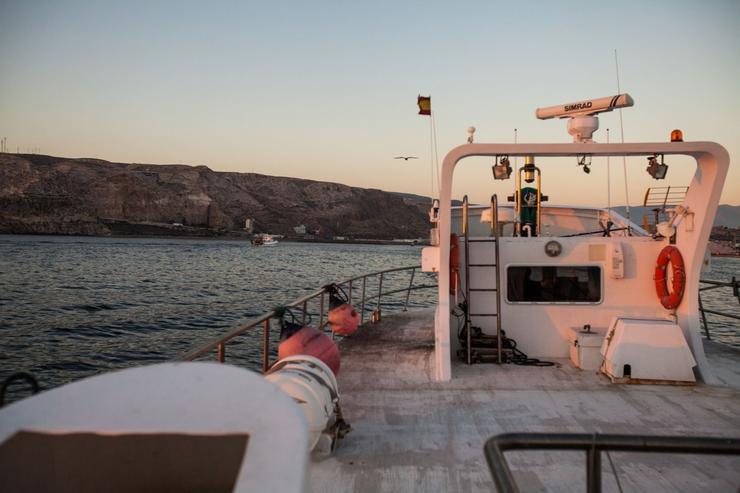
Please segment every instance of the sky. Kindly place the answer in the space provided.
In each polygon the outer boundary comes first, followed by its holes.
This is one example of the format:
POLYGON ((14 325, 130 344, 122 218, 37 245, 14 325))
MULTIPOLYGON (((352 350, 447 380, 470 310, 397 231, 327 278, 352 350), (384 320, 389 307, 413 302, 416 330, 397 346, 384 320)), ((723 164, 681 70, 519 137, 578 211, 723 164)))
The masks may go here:
MULTIPOLYGON (((251 172, 337 182, 353 186, 432 195, 430 118, 417 115, 416 95, 432 95, 439 160, 452 148, 465 142, 467 126, 476 126, 476 142, 512 142, 517 127, 519 142, 570 142, 565 120, 538 121, 534 116, 535 108, 617 94, 615 49, 618 53, 621 90, 633 96, 636 106, 622 110, 625 142, 665 142, 674 128, 683 129, 685 140, 717 141, 729 150, 731 167, 720 202, 740 205, 740 167, 731 163, 740 157, 740 1, 590 1, 349 2, 329 1, 300 2, 16 1, 0 0, 0 137, 6 137, 8 150, 68 157, 92 157, 119 162, 206 165, 217 171, 251 172), (419 160, 394 160, 397 155, 418 155, 419 160)), ((543 164, 543 188, 553 203, 601 206, 626 203, 622 160, 610 162, 611 188, 608 194, 606 159, 596 159, 588 176, 568 159, 543 164)), ((477 158, 464 161, 455 172, 454 195, 485 203, 492 193, 510 194, 515 181, 492 181, 489 159, 477 158)), ((676 157, 665 181, 656 183, 645 173, 645 159, 627 159, 629 203, 638 206, 647 186, 688 185, 694 170, 693 163, 676 157)), ((620 141, 619 113, 602 114, 596 141, 620 141)))

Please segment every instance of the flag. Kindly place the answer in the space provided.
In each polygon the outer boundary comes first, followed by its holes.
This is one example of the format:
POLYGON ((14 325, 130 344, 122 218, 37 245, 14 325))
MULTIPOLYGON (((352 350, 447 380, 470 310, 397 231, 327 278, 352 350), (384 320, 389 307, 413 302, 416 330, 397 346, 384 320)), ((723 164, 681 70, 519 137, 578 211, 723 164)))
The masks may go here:
POLYGON ((425 97, 419 95, 417 101, 419 108, 419 115, 431 115, 431 97, 425 97))

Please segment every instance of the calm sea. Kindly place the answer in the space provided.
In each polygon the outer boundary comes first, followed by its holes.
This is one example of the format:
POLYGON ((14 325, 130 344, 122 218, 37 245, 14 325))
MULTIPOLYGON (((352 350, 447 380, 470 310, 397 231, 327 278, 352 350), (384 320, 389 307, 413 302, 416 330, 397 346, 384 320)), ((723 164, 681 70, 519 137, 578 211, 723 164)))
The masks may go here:
MULTIPOLYGON (((0 235, 0 382, 16 370, 33 373, 45 389, 107 370, 174 359, 247 320, 313 291, 330 282, 395 267, 419 265, 421 247, 405 246, 318 244, 284 242, 275 247, 254 248, 245 241, 107 238, 0 235)), ((227 346, 228 361, 254 368, 261 367, 262 329, 234 340, 227 346)), ((409 308, 430 306, 436 296, 433 288, 412 293, 409 308)), ((384 291, 409 285, 408 272, 384 278, 384 291)), ((416 273, 416 280, 427 285, 437 281, 426 274, 416 273)), ((367 294, 377 292, 377 281, 367 281, 367 294)), ((395 297, 395 309, 403 309, 403 295, 395 297)), ((319 300, 309 306, 309 310, 318 313, 319 300)), ((272 338, 280 337, 276 327, 272 338)))
MULTIPOLYGON (((33 373, 46 389, 86 376, 116 368, 170 360, 179 356, 244 321, 312 291, 330 282, 388 268, 419 265, 421 247, 397 246, 282 243, 276 247, 255 248, 240 241, 21 236, 0 235, 0 382, 15 370, 33 373)), ((239 338, 228 345, 228 361, 258 369, 261 359, 261 329, 239 338)), ((740 329, 737 321, 709 315, 712 338, 740 347, 740 329)), ((704 293, 705 306, 740 314, 738 303, 728 288, 704 293)), ((715 258, 708 279, 727 280, 732 276, 740 277, 740 259, 715 258)), ((435 301, 435 290, 422 290, 411 294, 410 308, 429 306, 435 301)), ((384 290, 408 285, 408 272, 384 279, 384 290)), ((431 285, 435 280, 417 272, 417 281, 431 285)), ((367 293, 377 292, 377 283, 368 282, 367 293)), ((403 295, 396 298, 395 309, 402 309, 403 295)), ((318 312, 318 302, 309 309, 318 312)))

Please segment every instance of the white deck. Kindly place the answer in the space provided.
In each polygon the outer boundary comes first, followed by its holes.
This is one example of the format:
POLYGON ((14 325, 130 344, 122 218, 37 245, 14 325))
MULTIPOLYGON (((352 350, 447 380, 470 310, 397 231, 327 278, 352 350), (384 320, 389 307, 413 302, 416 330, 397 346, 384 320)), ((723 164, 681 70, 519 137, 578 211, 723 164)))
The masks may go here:
MULTIPOLYGON (((486 364, 469 366, 453 362, 453 381, 436 383, 432 378, 434 342, 433 315, 432 310, 388 316, 379 324, 365 327, 341 343, 342 365, 338 380, 344 416, 353 427, 332 458, 313 461, 309 468, 311 491, 495 491, 483 453, 485 439, 504 432, 585 432, 740 437, 740 351, 714 343, 706 344, 707 354, 724 386, 697 386, 612 385, 604 375, 575 369, 568 360, 558 360, 560 367, 542 368, 486 364)), ((740 457, 611 453, 624 491, 672 492, 677 491, 737 491, 740 484, 740 457)), ((531 452, 506 454, 522 491, 585 491, 585 454, 580 452, 531 452)), ((618 491, 605 453, 602 460, 604 491, 618 491)))

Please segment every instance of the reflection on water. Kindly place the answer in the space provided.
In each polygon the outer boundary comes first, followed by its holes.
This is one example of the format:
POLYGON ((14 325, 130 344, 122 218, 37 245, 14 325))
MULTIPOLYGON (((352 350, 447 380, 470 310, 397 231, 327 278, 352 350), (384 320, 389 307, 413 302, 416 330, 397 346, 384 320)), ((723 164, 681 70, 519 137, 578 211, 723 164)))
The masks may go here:
MULTIPOLYGON (((21 236, 0 236, 0 381, 16 370, 33 372, 45 389, 102 371, 173 359, 244 321, 312 291, 329 282, 379 270, 420 264, 420 247, 403 246, 344 245, 284 243, 272 248, 254 248, 245 242, 204 240, 132 239, 21 236)), ((227 347, 228 361, 257 369, 261 363, 262 329, 233 340, 227 347)), ((708 314, 712 338, 740 347, 738 321, 708 314)), ((740 314, 740 307, 727 288, 703 293, 704 306, 740 314)), ((740 277, 740 259, 717 258, 713 260, 713 272, 705 278, 727 281, 732 275, 740 277)), ((431 306, 436 296, 434 289, 411 293, 410 307, 431 306)), ((408 272, 384 278, 384 291, 408 285, 408 272)), ((417 273, 417 283, 428 284, 435 282, 417 273)), ((368 293, 377 292, 377 280, 367 284, 368 293)), ((404 295, 397 295, 395 309, 402 309, 404 295)), ((318 301, 309 309, 318 312, 318 301)))

